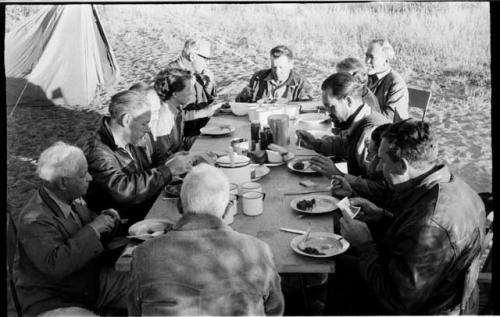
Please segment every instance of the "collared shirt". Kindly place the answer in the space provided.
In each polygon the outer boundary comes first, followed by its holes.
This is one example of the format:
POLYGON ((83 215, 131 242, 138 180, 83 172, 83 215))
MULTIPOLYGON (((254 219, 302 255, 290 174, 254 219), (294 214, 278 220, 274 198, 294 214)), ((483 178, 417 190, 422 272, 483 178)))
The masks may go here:
POLYGON ((135 161, 135 159, 127 144, 124 143, 114 132, 110 127, 108 122, 105 121, 104 124, 105 124, 107 129, 111 132, 112 135, 117 148, 125 150, 126 154, 127 152, 131 158, 135 161))
POLYGON ((66 219, 71 216, 73 220, 75 220, 79 225, 83 225, 78 215, 75 213, 70 205, 60 200, 52 191, 45 187, 45 189, 48 194, 55 202, 60 209, 66 219))

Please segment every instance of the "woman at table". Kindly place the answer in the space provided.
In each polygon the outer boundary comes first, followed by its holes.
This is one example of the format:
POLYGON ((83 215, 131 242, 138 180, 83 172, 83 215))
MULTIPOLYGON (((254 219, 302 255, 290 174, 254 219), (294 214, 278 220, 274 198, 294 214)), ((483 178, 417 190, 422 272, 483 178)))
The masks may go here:
POLYGON ((184 112, 184 107, 191 102, 193 96, 194 78, 189 70, 177 69, 167 69, 160 72, 155 79, 154 88, 160 100, 160 106, 154 119, 150 123, 150 128, 154 139, 154 143, 158 153, 164 160, 177 152, 185 150, 183 142, 183 134, 185 121, 184 112))

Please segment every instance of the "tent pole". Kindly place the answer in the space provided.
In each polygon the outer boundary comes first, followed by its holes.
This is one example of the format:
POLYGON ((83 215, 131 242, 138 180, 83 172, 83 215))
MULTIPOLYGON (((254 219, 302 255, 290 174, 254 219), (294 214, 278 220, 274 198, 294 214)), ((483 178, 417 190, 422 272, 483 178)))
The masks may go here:
POLYGON ((9 118, 13 118, 12 117, 17 106, 27 86, 28 82, 27 80, 16 102, 13 109, 10 114, 9 117, 9 118))

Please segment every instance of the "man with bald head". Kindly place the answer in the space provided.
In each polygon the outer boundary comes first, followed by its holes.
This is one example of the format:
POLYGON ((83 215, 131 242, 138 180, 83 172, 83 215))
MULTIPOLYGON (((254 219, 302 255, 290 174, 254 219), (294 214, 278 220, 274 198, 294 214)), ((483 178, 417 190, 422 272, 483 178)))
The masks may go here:
POLYGON ((122 218, 129 218, 129 225, 143 219, 158 196, 162 188, 171 181, 173 176, 186 173, 190 165, 186 155, 180 153, 173 159, 163 163, 159 159, 155 161, 156 155, 150 153, 150 149, 145 146, 144 138, 149 129, 149 123, 151 116, 150 106, 145 95, 135 91, 125 91, 112 96, 109 108, 109 115, 103 118, 99 129, 87 142, 84 149, 89 165, 89 172, 93 178, 86 198, 90 206, 97 209, 112 208, 116 209, 122 218))
POLYGON ((143 315, 169 316, 186 315, 196 316, 207 315, 211 316, 246 315, 282 315, 284 306, 279 276, 276 270, 270 248, 267 244, 254 237, 239 233, 231 229, 222 219, 228 210, 229 203, 229 181, 222 171, 208 164, 203 163, 194 167, 184 180, 180 196, 182 217, 170 232, 134 249, 128 294, 129 314, 134 316, 143 315))
POLYGON ((110 268, 104 267, 101 262, 104 249, 102 238, 109 235, 118 224, 120 219, 115 210, 107 209, 97 215, 88 208, 81 196, 85 194, 92 178, 87 171, 87 163, 83 152, 79 148, 61 142, 57 142, 41 153, 36 171, 43 183, 18 216, 18 260, 15 264, 16 289, 24 316, 96 316, 112 307, 116 315, 116 309, 126 310, 124 298, 127 282, 127 275, 117 272, 110 268))

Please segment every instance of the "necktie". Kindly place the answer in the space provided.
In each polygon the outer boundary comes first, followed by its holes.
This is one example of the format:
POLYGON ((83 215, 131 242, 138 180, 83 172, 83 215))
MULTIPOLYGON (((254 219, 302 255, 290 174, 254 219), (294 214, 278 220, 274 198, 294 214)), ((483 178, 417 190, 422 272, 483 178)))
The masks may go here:
POLYGON ((77 209, 77 203, 73 202, 71 205, 71 208, 72 212, 70 214, 72 218, 80 227, 83 226, 83 225, 78 214, 77 209))

